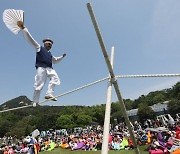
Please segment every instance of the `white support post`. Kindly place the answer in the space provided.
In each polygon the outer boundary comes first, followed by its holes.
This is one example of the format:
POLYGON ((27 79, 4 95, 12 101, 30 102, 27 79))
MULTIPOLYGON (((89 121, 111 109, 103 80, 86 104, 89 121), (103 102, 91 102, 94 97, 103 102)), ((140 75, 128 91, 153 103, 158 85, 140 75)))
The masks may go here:
POLYGON ((117 80, 116 80, 114 72, 111 65, 110 61, 108 57, 107 51, 103 41, 103 39, 100 32, 98 25, 96 21, 95 16, 94 14, 90 3, 87 3, 87 7, 91 18, 94 26, 94 28, 96 32, 97 37, 99 41, 102 51, 104 57, 109 71, 111 77, 111 81, 115 89, 116 93, 117 96, 120 104, 121 110, 125 120, 127 126, 130 134, 130 137, 132 140, 134 148, 136 154, 139 154, 140 153, 138 148, 137 145, 133 130, 130 123, 129 118, 126 111, 125 105, 120 92, 117 80))
MULTIPOLYGON (((103 138, 102 149, 101 154, 108 154, 108 145, 109 137, 110 121, 111 108, 112 96, 112 84, 110 78, 108 81, 107 97, 107 99, 105 112, 104 127, 103 134, 103 138)), ((112 47, 111 52, 111 65, 113 69, 114 57, 114 47, 112 47)))

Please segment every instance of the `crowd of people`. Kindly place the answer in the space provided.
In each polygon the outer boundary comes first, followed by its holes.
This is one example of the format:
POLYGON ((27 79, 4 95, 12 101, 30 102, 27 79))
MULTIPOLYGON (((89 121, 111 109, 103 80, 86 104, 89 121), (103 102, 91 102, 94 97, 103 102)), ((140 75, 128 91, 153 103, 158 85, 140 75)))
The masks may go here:
MULTIPOLYGON (((15 136, 16 137, 4 137, 0 139, 2 144, 0 148, 0 154, 9 154, 22 153, 35 154, 41 151, 52 151, 56 148, 60 148, 72 150, 90 150, 94 151, 101 150, 102 146, 103 134, 103 127, 99 126, 95 126, 97 127, 89 126, 84 129, 79 129, 75 131, 65 131, 63 132, 55 130, 51 130, 51 132, 46 134, 39 133, 37 136, 32 137, 32 134, 23 138, 19 139, 15 136)), ((148 119, 143 125, 136 121, 132 125, 137 142, 138 145, 146 145, 147 153, 153 154, 157 152, 161 154, 173 154, 178 151, 180 152, 180 122, 178 119, 175 123, 171 124, 164 125, 158 121, 153 121, 148 119)), ((133 145, 127 126, 123 123, 119 123, 113 127, 110 127, 108 146, 109 150, 130 150, 134 148, 133 145)))

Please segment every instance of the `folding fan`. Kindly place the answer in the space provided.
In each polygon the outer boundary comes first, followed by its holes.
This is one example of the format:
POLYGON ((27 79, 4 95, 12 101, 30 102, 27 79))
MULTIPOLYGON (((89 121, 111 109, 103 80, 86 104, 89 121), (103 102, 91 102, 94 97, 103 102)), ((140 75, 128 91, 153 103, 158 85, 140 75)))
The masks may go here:
POLYGON ((3 15, 3 20, 8 29, 15 34, 18 34, 21 29, 18 27, 17 22, 19 21, 24 22, 24 12, 23 10, 7 9, 8 10, 4 10, 3 15))

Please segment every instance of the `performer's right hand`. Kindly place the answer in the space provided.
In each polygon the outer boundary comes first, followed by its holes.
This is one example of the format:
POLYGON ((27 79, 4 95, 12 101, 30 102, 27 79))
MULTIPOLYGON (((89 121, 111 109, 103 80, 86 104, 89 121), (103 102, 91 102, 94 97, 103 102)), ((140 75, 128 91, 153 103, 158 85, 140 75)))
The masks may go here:
POLYGON ((17 21, 17 24, 20 29, 24 29, 25 27, 23 22, 21 21, 17 21))
POLYGON ((65 57, 66 55, 66 53, 65 53, 61 56, 65 57))

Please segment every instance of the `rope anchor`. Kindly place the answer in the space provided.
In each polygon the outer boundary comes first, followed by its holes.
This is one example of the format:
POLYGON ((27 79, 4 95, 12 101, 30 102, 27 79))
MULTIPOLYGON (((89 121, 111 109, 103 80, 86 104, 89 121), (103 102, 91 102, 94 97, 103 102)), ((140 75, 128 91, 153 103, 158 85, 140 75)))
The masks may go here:
POLYGON ((109 80, 112 84, 116 82, 117 81, 117 77, 111 77, 109 80))

